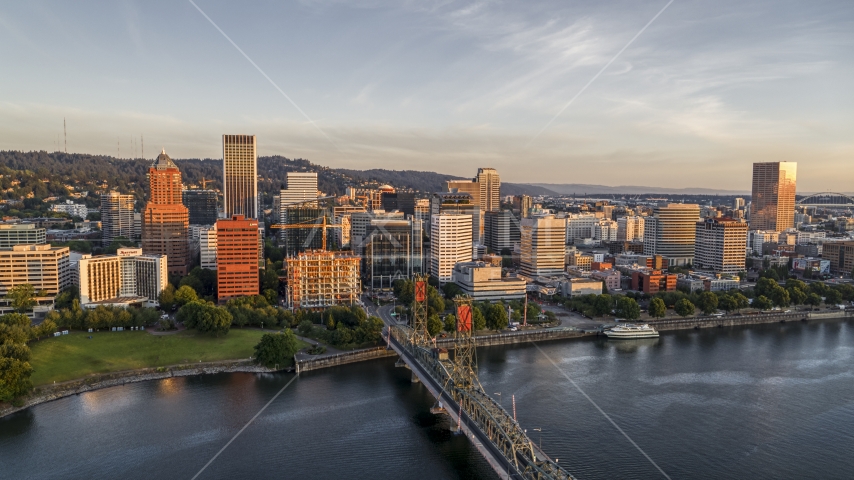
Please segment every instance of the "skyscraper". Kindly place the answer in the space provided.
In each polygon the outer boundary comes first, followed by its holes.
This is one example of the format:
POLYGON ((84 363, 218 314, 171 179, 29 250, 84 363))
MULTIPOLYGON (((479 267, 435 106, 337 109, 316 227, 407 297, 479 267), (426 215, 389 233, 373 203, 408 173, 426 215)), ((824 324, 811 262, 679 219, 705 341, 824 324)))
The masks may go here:
POLYGON ((500 195, 500 177, 497 171, 492 168, 479 168, 475 180, 478 184, 480 189, 480 206, 483 211, 496 211, 500 209, 501 200, 500 195))
POLYGON ((749 229, 754 230, 767 230, 781 232, 794 227, 794 219, 796 184, 796 174, 797 164, 793 162, 765 162, 767 163, 753 163, 752 198, 749 229))
POLYGON ((109 192, 111 193, 101 195, 100 210, 102 225, 102 241, 106 246, 115 238, 120 237, 131 239, 136 239, 136 234, 134 224, 134 207, 135 201, 133 195, 123 195, 116 192, 109 192))
POLYGON ((248 219, 258 219, 257 161, 257 147, 255 135, 223 135, 223 186, 224 216, 229 219, 234 215, 242 215, 248 219))
POLYGON ((669 265, 685 265, 693 262, 696 234, 696 224, 699 220, 700 212, 699 206, 695 204, 676 204, 672 203, 655 207, 652 216, 645 218, 644 231, 644 255, 660 255, 669 260, 669 265))
POLYGON ((437 278, 443 284, 452 281, 454 267, 457 263, 472 261, 472 215, 441 213, 431 215, 431 239, 430 246, 431 274, 437 278))
POLYGON ((734 274, 745 270, 745 263, 748 227, 744 221, 737 221, 730 218, 710 218, 695 224, 696 236, 694 259, 694 267, 701 270, 708 270, 718 273, 734 274))
POLYGON ((521 220, 521 253, 520 260, 521 272, 525 275, 532 278, 564 274, 566 250, 566 218, 557 218, 553 215, 536 215, 521 220))
POLYGON ((217 192, 211 190, 199 189, 183 190, 183 202, 189 212, 189 223, 192 225, 214 225, 218 219, 217 204, 217 192))
POLYGON ((189 270, 189 249, 188 238, 189 216, 188 209, 182 204, 182 184, 180 170, 163 150, 148 171, 150 190, 150 196, 142 215, 142 252, 147 255, 166 255, 168 264, 168 273, 186 276, 189 270))
POLYGON ((235 215, 228 219, 221 219, 216 222, 217 247, 217 295, 220 302, 233 298, 259 294, 258 241, 258 220, 245 218, 241 215, 235 215))

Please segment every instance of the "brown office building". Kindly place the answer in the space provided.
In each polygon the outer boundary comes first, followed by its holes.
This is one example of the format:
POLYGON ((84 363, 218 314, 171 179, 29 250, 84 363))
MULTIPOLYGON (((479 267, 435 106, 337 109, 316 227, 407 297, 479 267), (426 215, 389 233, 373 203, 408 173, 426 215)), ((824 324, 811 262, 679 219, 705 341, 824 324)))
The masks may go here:
POLYGON ((675 274, 665 274, 660 270, 650 270, 648 271, 633 271, 631 278, 631 286, 632 290, 641 291, 649 295, 654 295, 659 292, 666 292, 675 291, 677 286, 677 280, 678 276, 675 274))
POLYGON ((148 173, 150 188, 149 200, 142 214, 142 252, 147 255, 166 255, 169 274, 184 275, 188 274, 190 261, 188 238, 189 216, 188 209, 182 204, 182 184, 180 171, 164 150, 149 169, 148 173))
POLYGON ((854 270, 854 241, 845 241, 841 242, 827 242, 823 244, 823 249, 822 258, 830 261, 830 268, 831 272, 839 274, 850 273, 854 270))
POLYGON ((781 232, 794 227, 797 162, 767 162, 767 163, 753 163, 752 198, 749 227, 752 230, 760 230, 781 232))
POLYGON ((216 222, 217 236, 217 283, 218 301, 223 302, 233 298, 259 294, 258 241, 258 221, 254 219, 247 219, 242 215, 234 215, 229 219, 221 219, 216 222))

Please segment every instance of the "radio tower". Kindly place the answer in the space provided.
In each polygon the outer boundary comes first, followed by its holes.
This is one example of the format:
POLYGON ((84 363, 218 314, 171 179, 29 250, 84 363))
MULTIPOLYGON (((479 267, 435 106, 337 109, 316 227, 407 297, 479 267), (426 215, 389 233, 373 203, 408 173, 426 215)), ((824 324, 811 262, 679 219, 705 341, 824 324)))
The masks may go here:
POLYGON ((66 120, 64 116, 63 120, 64 140, 64 146, 65 152, 67 155, 67 139, 66 120))
POLYGON ((141 156, 144 160, 144 139, 142 133, 141 136, 141 156))

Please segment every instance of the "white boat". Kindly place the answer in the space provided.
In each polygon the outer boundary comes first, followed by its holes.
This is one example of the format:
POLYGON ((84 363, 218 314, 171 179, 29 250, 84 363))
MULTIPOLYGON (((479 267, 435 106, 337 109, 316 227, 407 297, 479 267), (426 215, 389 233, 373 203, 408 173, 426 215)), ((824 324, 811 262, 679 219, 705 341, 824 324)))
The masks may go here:
POLYGON ((608 338, 623 339, 654 338, 659 337, 659 333, 647 324, 625 324, 621 325, 617 325, 603 332, 608 338))

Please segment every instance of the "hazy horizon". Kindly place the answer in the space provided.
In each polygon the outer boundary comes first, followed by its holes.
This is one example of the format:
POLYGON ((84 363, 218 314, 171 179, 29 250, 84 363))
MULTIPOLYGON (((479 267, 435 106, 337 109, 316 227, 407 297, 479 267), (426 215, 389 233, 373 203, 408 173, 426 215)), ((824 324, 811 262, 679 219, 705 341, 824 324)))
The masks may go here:
POLYGON ((798 191, 848 191, 854 179, 854 90, 854 3, 837 1, 803 3, 673 1, 637 2, 613 1, 590 5, 555 2, 369 2, 358 6, 336 1, 234 4, 207 0, 193 1, 264 73, 259 72, 191 2, 125 2, 112 4, 20 3, 0 7, 0 46, 7 74, 0 78, 0 150, 62 150, 63 116, 68 120, 68 152, 110 155, 128 157, 144 134, 148 159, 165 147, 172 158, 218 158, 223 133, 258 134, 259 154, 303 158, 330 168, 420 170, 472 178, 478 167, 495 167, 505 182, 683 187, 749 191, 753 161, 798 161, 798 191))

